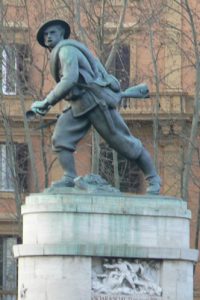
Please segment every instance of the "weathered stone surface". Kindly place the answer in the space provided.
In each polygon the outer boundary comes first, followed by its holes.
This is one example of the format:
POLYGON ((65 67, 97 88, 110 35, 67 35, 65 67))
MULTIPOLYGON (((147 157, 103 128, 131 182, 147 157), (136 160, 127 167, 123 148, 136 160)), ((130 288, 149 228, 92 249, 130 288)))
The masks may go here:
POLYGON ((130 258, 134 257, 134 258, 162 259, 190 261, 192 262, 197 261, 198 257, 198 250, 192 249, 171 248, 141 247, 127 247, 126 253, 124 250, 124 246, 119 246, 117 251, 114 249, 110 248, 110 252, 105 250, 106 247, 102 245, 101 250, 91 245, 86 245, 74 243, 75 244, 64 244, 48 245, 50 244, 38 245, 26 244, 14 246, 14 253, 15 257, 38 256, 52 256, 54 255, 59 256, 68 255, 72 255, 81 256, 79 255, 87 256, 91 256, 91 253, 96 253, 96 256, 104 257, 108 256, 113 257, 125 257, 130 258))
MULTIPOLYGON (((21 295, 28 300, 38 299, 45 300, 66 299, 66 294, 70 300, 155 300, 193 300, 193 263, 198 259, 198 251, 189 248, 189 222, 191 215, 184 201, 175 198, 154 196, 135 196, 119 194, 98 194, 76 191, 70 188, 66 194, 66 190, 59 194, 33 194, 26 198, 26 204, 22 207, 23 221, 23 245, 14 246, 14 254, 19 260, 19 300, 21 295), (140 288, 138 283, 135 295, 105 294, 92 291, 92 262, 95 258, 100 259, 104 258, 114 260, 119 258, 129 262, 133 259, 159 262, 160 266, 159 277, 155 286, 162 289, 162 294, 144 295, 146 290, 151 292, 153 283, 147 280, 145 288, 140 288), (138 294, 141 290, 142 295, 138 294)), ((130 292, 130 287, 125 288, 122 282, 118 289, 123 293, 130 292)), ((128 280, 120 275, 118 270, 117 276, 119 280, 128 280)), ((103 270, 102 275, 106 278, 110 273, 103 270)), ((137 276, 141 279, 139 272, 137 276)), ((111 281, 111 285, 116 283, 111 281)))
POLYGON ((19 299, 36 300, 36 299, 43 300, 53 300, 57 299, 62 300, 66 300, 66 294, 68 299, 73 300, 83 300, 91 298, 91 258, 79 257, 55 257, 25 257, 19 260, 19 274, 18 285, 19 295, 24 291, 24 297, 19 297, 19 299))
MULTIPOLYGON (((28 197, 26 204, 22 209, 24 226, 23 235, 23 244, 48 244, 50 240, 52 244, 74 244, 75 247, 79 245, 87 245, 96 250, 95 255, 105 255, 110 255, 112 250, 112 255, 116 256, 119 255, 126 256, 127 250, 131 247, 144 247, 189 248, 189 225, 190 213, 187 209, 185 202, 171 198, 162 198, 157 196, 151 197, 145 196, 105 195, 99 195, 83 193, 71 193, 62 195, 34 194, 28 197), (124 248, 124 253, 121 252, 124 248)), ((91 251, 89 255, 93 255, 91 251)))

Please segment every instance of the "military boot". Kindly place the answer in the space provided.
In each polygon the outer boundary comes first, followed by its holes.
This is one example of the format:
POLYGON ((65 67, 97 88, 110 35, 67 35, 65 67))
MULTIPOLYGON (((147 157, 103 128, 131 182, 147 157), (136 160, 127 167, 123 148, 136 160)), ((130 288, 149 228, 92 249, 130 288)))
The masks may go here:
POLYGON ((146 189, 147 194, 152 194, 157 195, 160 193, 161 185, 161 180, 159 175, 158 175, 154 165, 151 157, 148 151, 143 147, 142 151, 140 155, 136 160, 136 162, 139 167, 143 172, 148 185, 147 190, 146 189))
POLYGON ((62 150, 64 151, 57 152, 57 155, 60 163, 64 171, 64 176, 59 180, 52 183, 52 187, 60 188, 61 187, 74 187, 74 179, 77 177, 75 168, 75 164, 74 159, 73 152, 66 150, 62 150))

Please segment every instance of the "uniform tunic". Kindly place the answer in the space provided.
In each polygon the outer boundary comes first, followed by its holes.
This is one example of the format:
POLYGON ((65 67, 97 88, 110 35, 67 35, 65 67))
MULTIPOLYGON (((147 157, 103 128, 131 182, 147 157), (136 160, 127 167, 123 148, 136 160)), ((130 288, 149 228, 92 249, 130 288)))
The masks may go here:
POLYGON ((53 143, 53 151, 58 152, 63 150, 71 151, 75 151, 77 143, 83 138, 92 124, 97 131, 111 147, 128 159, 136 159, 140 156, 142 149, 142 144, 140 140, 132 136, 127 126, 122 118, 116 108, 121 99, 121 93, 119 83, 115 77, 107 73, 103 66, 83 44, 73 40, 63 40, 57 44, 55 48, 52 50, 50 60, 51 72, 57 84, 53 91, 47 97, 49 103, 58 102, 62 98, 70 102, 70 108, 63 112, 57 121, 52 139, 53 143), (73 75, 76 73, 78 76, 73 75))

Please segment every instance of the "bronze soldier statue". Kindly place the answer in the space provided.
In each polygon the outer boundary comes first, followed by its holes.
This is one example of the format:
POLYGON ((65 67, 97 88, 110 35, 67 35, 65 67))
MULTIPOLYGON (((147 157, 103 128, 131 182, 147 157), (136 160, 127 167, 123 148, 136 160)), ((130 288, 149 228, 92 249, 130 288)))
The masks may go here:
POLYGON ((74 160, 73 152, 75 151, 77 143, 83 138, 92 125, 111 147, 129 160, 134 160, 143 172, 148 184, 147 193, 152 194, 159 194, 160 190, 161 181, 156 171, 149 153, 144 147, 139 139, 132 136, 127 126, 122 118, 116 108, 122 97, 133 97, 140 98, 149 96, 145 85, 140 85, 130 88, 123 92, 117 79, 108 73, 98 59, 81 43, 77 41, 69 39, 70 33, 70 27, 68 23, 62 20, 51 20, 42 25, 37 34, 37 40, 41 46, 49 49, 50 53, 50 66, 52 75, 57 83, 55 87, 47 96, 44 100, 34 102, 31 108, 34 113, 44 116, 50 108, 63 99, 70 101, 70 107, 62 112, 57 121, 52 139, 53 149, 56 153, 60 163, 64 171, 64 176, 58 181, 52 184, 56 187, 74 187, 74 180, 77 176, 74 160))

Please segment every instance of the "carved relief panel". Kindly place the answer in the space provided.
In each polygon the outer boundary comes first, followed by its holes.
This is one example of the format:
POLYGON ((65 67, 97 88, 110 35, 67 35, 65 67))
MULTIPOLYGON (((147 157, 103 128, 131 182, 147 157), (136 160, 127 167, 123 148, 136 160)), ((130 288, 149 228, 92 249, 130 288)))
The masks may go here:
POLYGON ((160 285, 160 276, 161 262, 150 260, 127 259, 115 258, 94 258, 92 264, 92 300, 130 300, 134 299, 141 300, 153 300, 162 299, 162 289, 160 285))

